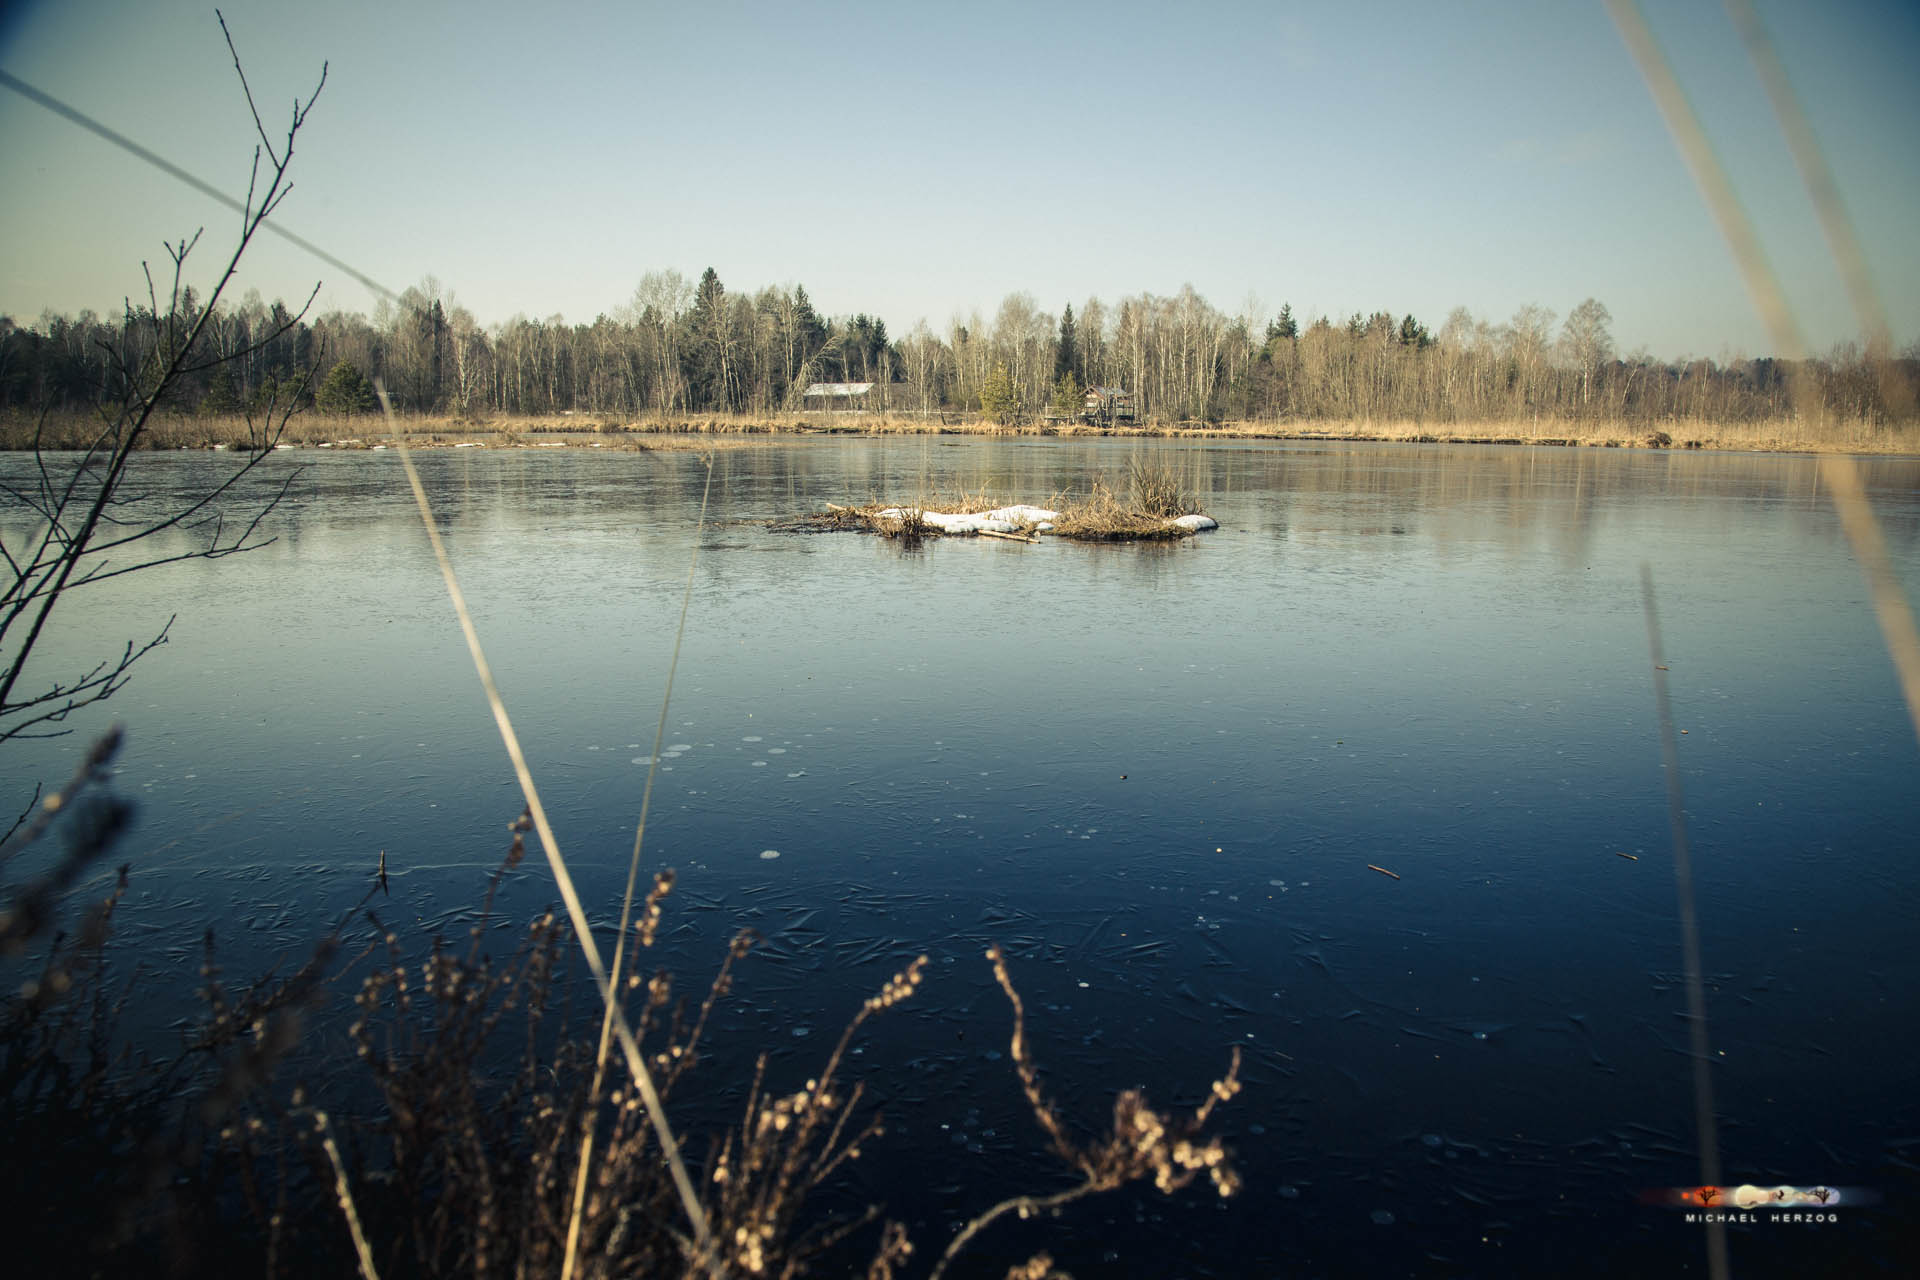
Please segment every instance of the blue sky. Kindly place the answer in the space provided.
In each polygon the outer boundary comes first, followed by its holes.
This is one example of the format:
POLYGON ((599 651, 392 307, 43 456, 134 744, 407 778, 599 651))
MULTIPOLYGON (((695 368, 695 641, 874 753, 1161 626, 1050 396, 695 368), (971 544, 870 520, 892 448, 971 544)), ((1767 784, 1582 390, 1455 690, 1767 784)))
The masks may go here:
MULTIPOLYGON (((328 84, 300 142, 282 222, 395 289, 433 275, 485 324, 523 313, 585 322, 623 306, 646 271, 715 267, 731 289, 801 282, 825 313, 878 313, 896 335, 1029 292, 1043 309, 1192 285, 1222 310, 1266 318, 1290 301, 1296 315, 1409 310, 1436 329, 1455 305, 1498 323, 1529 302, 1564 315, 1588 295, 1609 306, 1618 347, 1660 356, 1762 354, 1771 348, 1728 252, 1604 6, 1593 3, 796 4, 232 3, 222 5, 271 127, 329 62, 328 84)), ((168 239, 206 227, 202 267, 230 240, 236 216, 18 96, 0 91, 0 311, 29 322, 44 310, 113 309, 168 239)), ((237 195, 244 191, 252 129, 209 3, 13 3, 0 21, 0 66, 237 195)), ((1902 346, 1920 339, 1920 12, 1907 3, 1781 4, 1759 4, 1847 201, 1902 346)), ((1645 10, 1748 209, 1814 348, 1858 335, 1851 305, 1755 72, 1720 5, 1690 0, 1645 10)), ((324 280, 319 307, 372 312, 375 299, 350 279, 270 238, 253 249, 240 287, 291 298, 324 280)))

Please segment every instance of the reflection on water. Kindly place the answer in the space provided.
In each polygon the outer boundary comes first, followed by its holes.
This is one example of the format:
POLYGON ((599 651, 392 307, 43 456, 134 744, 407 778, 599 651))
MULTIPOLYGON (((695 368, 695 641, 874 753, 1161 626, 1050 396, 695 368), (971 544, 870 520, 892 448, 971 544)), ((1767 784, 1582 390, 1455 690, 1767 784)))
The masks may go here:
MULTIPOLYGON (((878 1022, 858 1059, 888 1099, 890 1140, 861 1163, 848 1199, 887 1198, 927 1243, 1011 1187, 1057 1188, 1003 1052, 1008 1019, 980 953, 1006 946, 1052 1086, 1088 1127, 1101 1126, 1111 1089, 1145 1083, 1159 1102, 1192 1101, 1241 1044, 1248 1087, 1225 1113, 1247 1189, 1234 1203, 1130 1193, 1077 1207, 1065 1224, 996 1227, 980 1275, 1048 1246, 1077 1274, 1117 1252, 1133 1274, 1501 1273, 1700 1265, 1694 1230, 1633 1196, 1695 1179, 1675 902, 1637 573, 1645 560, 1657 578, 1688 794, 1726 1170, 1733 1181, 1878 1186, 1889 1205, 1815 1237, 1756 1226, 1733 1239, 1741 1259, 1890 1259, 1914 1207, 1915 830, 1920 762, 1858 574, 1809 459, 1522 448, 943 440, 802 441, 720 452, 648 840, 650 862, 680 869, 664 945, 673 963, 704 973, 743 923, 769 940, 742 971, 721 1067, 773 1044, 774 1070, 805 1077, 838 1024, 908 956, 930 953, 932 978, 912 1004, 878 1022), (1224 529, 1174 546, 1126 547, 774 535, 757 523, 838 502, 979 492, 1034 502, 1085 488, 1144 449, 1174 467, 1224 529)), ((47 653, 68 664, 181 616, 113 709, 132 731, 119 785, 142 803, 128 929, 162 971, 189 975, 200 923, 213 918, 240 964, 302 945, 359 895, 384 847, 399 916, 442 924, 470 907, 520 805, 392 455, 298 455, 304 470, 266 551, 136 577, 70 606, 47 653)), ((442 527, 576 876, 600 917, 616 911, 706 473, 695 456, 467 451, 421 459, 442 527)), ((1880 458, 1864 465, 1898 570, 1920 590, 1920 463, 1880 458)), ((10 778, 62 776, 74 742, 18 750, 10 778)), ((230 459, 144 458, 142 481, 165 489, 230 459)), ((547 904, 552 887, 528 870, 505 899, 518 919, 547 904)))

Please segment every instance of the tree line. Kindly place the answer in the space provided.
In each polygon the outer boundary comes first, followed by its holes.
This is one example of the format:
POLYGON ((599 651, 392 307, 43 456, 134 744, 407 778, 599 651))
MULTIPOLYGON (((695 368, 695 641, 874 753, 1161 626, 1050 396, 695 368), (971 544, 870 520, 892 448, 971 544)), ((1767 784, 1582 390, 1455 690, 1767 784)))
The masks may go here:
MULTIPOLYGON (((1043 312, 1029 293, 1010 294, 989 321, 976 312, 936 332, 923 321, 897 338, 877 316, 822 317, 801 286, 730 292, 710 267, 694 282, 672 270, 645 275, 627 304, 586 324, 521 316, 486 328, 431 277, 368 315, 335 311, 311 319, 252 293, 236 305, 221 304, 200 331, 204 350, 162 408, 181 415, 229 414, 294 396, 329 413, 368 411, 376 378, 402 411, 467 418, 572 413, 617 418, 689 414, 768 414, 805 408, 804 389, 814 382, 872 382, 869 406, 894 414, 979 413, 1013 422, 1071 408, 1088 385, 1130 389, 1145 420, 1167 423, 1387 420, 1443 423, 1527 420, 1750 421, 1813 414, 1873 422, 1911 422, 1920 374, 1920 343, 1897 359, 1874 358, 1849 343, 1818 359, 1661 360, 1616 352, 1606 307, 1590 297, 1562 319, 1532 304, 1497 322, 1456 307, 1437 327, 1388 310, 1299 321, 1287 305, 1274 317, 1222 313, 1188 286, 1171 296, 1142 295, 1043 312)), ((45 315, 29 328, 0 316, 0 410, 86 412, 110 393, 110 368, 158 319, 135 306, 119 317, 45 315)), ((191 289, 172 301, 183 331, 199 318, 191 289)))

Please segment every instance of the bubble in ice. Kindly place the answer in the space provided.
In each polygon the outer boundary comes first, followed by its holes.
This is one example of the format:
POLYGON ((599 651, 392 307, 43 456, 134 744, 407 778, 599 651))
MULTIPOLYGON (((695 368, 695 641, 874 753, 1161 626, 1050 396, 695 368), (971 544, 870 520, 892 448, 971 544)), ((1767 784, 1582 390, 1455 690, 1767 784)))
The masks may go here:
POLYGON ((1442 1145, 1443 1139, 1437 1134, 1429 1133, 1422 1136, 1421 1140, 1423 1144, 1430 1148, 1437 1148, 1442 1145))
POLYGON ((774 860, 781 856, 779 851, 775 849, 765 849, 760 852, 759 857, 762 860, 774 860))
POLYGON ((757 735, 748 735, 741 739, 743 742, 756 743, 763 740, 761 736, 757 735))
POLYGON ((751 762, 751 767, 759 768, 767 766, 767 761, 763 760, 756 760, 751 762))
POLYGON ((782 754, 786 753, 786 748, 782 747, 772 747, 767 749, 768 754, 782 754))
POLYGON ((691 743, 672 743, 664 749, 670 753, 683 753, 694 749, 691 743))
POLYGON ((655 761, 655 757, 649 755, 632 757, 632 764, 641 766, 652 765, 655 761))
POLYGON ((790 779, 800 778, 805 776, 805 771, 803 770, 790 772, 786 775, 790 779))
POLYGON ((1392 1212, 1382 1209, 1375 1209, 1370 1215, 1371 1221, 1377 1225, 1386 1226, 1393 1225, 1396 1220, 1392 1212))

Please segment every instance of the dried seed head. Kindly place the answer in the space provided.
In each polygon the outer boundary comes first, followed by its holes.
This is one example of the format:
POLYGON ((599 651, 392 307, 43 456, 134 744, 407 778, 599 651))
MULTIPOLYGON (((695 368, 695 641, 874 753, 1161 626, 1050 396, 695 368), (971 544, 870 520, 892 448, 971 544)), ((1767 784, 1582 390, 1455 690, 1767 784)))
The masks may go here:
POLYGON ((864 1007, 869 1011, 878 1011, 903 1001, 913 994, 922 979, 927 957, 923 954, 915 959, 907 969, 895 974, 878 995, 867 1000, 864 1007))

